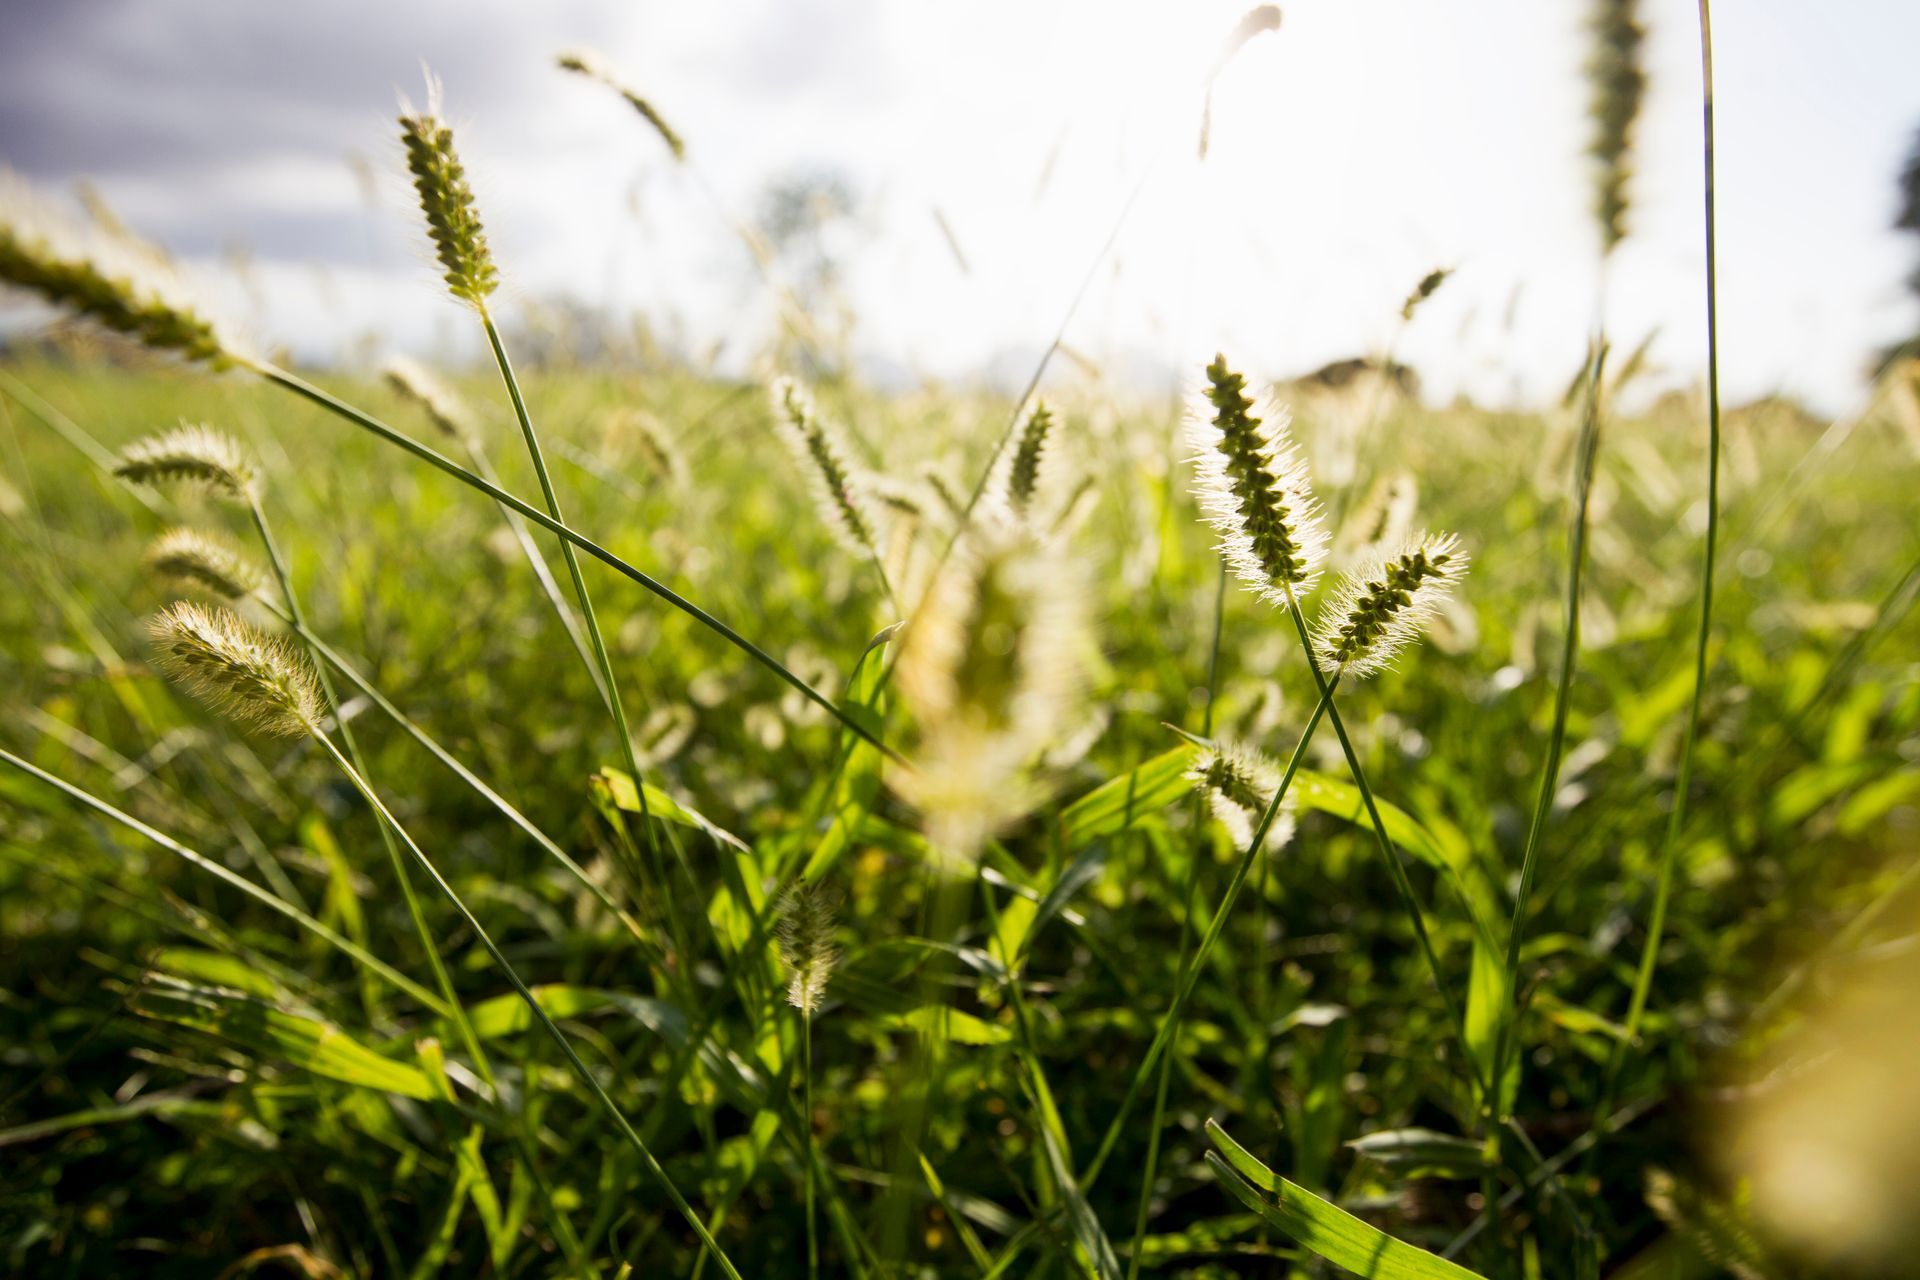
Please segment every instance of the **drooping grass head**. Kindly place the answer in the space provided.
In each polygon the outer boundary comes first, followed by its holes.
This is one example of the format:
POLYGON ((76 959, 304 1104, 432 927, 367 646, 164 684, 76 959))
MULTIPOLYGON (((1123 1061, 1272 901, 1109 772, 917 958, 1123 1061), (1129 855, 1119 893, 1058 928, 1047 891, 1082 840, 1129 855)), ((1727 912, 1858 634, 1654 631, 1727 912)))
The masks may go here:
POLYGON ((289 643, 253 628, 229 610, 176 601, 154 616, 148 627, 161 669, 215 708, 238 722, 278 736, 298 736, 317 731, 323 705, 311 668, 289 643))

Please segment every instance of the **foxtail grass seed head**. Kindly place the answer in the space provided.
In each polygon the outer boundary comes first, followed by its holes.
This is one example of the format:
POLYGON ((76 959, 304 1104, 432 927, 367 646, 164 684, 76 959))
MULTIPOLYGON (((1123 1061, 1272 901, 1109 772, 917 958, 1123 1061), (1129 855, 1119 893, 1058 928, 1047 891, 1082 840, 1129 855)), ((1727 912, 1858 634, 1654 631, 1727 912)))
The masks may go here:
POLYGON ((399 395, 419 406, 438 429, 449 438, 465 442, 472 432, 473 416, 467 405, 429 369, 409 357, 396 356, 386 362, 382 371, 387 382, 399 395))
POLYGON ((430 75, 428 103, 424 112, 415 112, 410 104, 403 103, 399 123, 406 160, 447 286, 455 297, 479 307, 497 288, 498 277, 463 166, 457 154, 451 129, 440 117, 440 85, 430 75))
POLYGON ((776 428, 805 475, 822 518, 849 551, 864 555, 875 545, 874 523, 869 510, 864 476, 849 463, 847 446, 838 431, 819 415, 807 393, 790 378, 782 377, 773 382, 771 391, 776 428))
POLYGON ((221 368, 247 361, 241 344, 183 284, 158 249, 133 239, 129 233, 82 222, 49 202, 11 171, 0 167, 0 280, 38 294, 46 301, 156 349, 221 368))
MULTIPOLYGON (((1258 750, 1238 743, 1223 741, 1203 752, 1186 776, 1205 797, 1213 815, 1239 849, 1247 848, 1278 786, 1280 773, 1271 760, 1258 750)), ((1288 798, 1268 829, 1262 846, 1269 851, 1280 849, 1291 841, 1295 827, 1292 803, 1288 798)))
POLYGON ((1630 202, 1628 186, 1631 175, 1633 133, 1648 83, 1640 59, 1646 32, 1638 17, 1639 0, 1595 0, 1589 21, 1593 44, 1586 68, 1591 87, 1590 114, 1593 134, 1588 150, 1595 163, 1594 211, 1601 230, 1603 252, 1610 253, 1626 235, 1626 217, 1630 202))
POLYGON ((1402 471, 1384 475, 1375 480, 1360 503, 1342 525, 1341 540, 1345 548, 1341 558, 1344 564, 1351 566, 1369 563, 1400 547, 1412 533, 1418 501, 1418 485, 1410 473, 1402 471))
POLYGON ((649 100, 615 77, 596 54, 582 50, 560 54, 555 61, 561 69, 587 77, 613 90, 658 134, 677 161, 685 161, 685 142, 649 100))
POLYGON ((838 902, 832 891, 820 885, 803 882, 794 885, 781 899, 776 934, 781 960, 788 978, 787 1001, 809 1018, 819 1011, 840 954, 834 940, 838 902))
POLYGON ((245 449, 231 437, 203 425, 183 423, 173 430, 135 442, 124 449, 114 473, 131 482, 155 486, 174 484, 198 487, 239 499, 249 498, 257 481, 257 473, 245 449))
POLYGON ((1453 272, 1453 268, 1436 268, 1423 277, 1404 301, 1401 311, 1402 321, 1411 321, 1418 308, 1435 293, 1453 272))
POLYGON ((686 465, 679 446, 664 424, 650 412, 637 408, 620 408, 607 418, 605 434, 610 445, 620 448, 630 448, 638 454, 655 476, 669 484, 677 484, 684 478, 686 465))
POLYGON ((151 544, 145 556, 145 564, 153 573, 229 600, 243 599, 260 589, 266 579, 260 569, 231 539, 216 533, 185 527, 177 527, 162 534, 151 544))
POLYGON ((1362 570, 1346 574, 1323 611, 1313 642, 1319 662, 1331 673, 1358 679, 1388 667, 1398 652, 1418 639, 1426 624, 1468 568, 1468 559, 1455 535, 1422 537, 1362 570))
POLYGON ((1049 434, 1054 424, 1053 414, 1044 402, 1037 400, 1023 417, 1016 434, 1015 444, 1004 465, 1004 474, 998 489, 998 496, 1008 509, 1024 519, 1032 506, 1039 484, 1049 434))
POLYGON ((905 630, 895 679, 919 731, 914 771, 895 774, 896 786, 925 816, 930 840, 944 857, 961 864, 976 856, 985 839, 1007 822, 1024 814, 1039 795, 1029 767, 1067 722, 1082 681, 1082 595, 1069 561, 1051 544, 990 513, 978 518, 932 581, 905 630))
POLYGON ((1245 378, 1228 367, 1222 355, 1206 367, 1206 382, 1188 417, 1188 440, 1196 451, 1197 495, 1204 516, 1220 537, 1219 550, 1226 563, 1248 588, 1264 599, 1279 604, 1311 590, 1326 556, 1328 539, 1310 488, 1306 464, 1292 440, 1285 410, 1270 402, 1258 402, 1247 394, 1245 378))
POLYGON ((207 608, 188 602, 175 602, 150 619, 149 631, 161 668, 203 700, 236 721, 279 736, 298 736, 317 731, 323 706, 311 669, 292 646, 251 626, 226 609, 207 608))

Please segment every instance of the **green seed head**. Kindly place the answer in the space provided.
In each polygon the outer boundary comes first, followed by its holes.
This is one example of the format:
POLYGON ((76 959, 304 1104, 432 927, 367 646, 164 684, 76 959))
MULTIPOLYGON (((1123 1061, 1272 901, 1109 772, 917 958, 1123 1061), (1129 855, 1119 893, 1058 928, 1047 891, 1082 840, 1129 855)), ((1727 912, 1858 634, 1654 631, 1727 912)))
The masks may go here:
POLYGON ((1416 640, 1440 603, 1466 571, 1468 560, 1456 536, 1424 537, 1344 578, 1322 616, 1314 639, 1317 658, 1331 672, 1351 677, 1363 677, 1388 667, 1398 652, 1416 640))
POLYGON ((439 84, 430 78, 428 108, 418 114, 405 105, 398 121, 406 160, 448 289, 457 298, 478 306, 497 289, 498 277, 465 173, 454 146, 452 130, 439 117, 439 84))

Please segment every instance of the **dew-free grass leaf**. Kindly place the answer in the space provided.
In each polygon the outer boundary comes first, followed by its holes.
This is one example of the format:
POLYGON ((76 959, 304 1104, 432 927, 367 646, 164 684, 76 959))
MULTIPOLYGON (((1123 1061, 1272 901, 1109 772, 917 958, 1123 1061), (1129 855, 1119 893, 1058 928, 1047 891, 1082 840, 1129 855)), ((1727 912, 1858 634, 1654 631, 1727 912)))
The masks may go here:
POLYGON ((957 1044, 980 1046, 1001 1044, 1010 1040, 1013 1033, 1009 1028, 984 1021, 976 1016, 941 1004, 924 1004, 886 1020, 896 1024, 932 1034, 957 1044))
POLYGON ((1207 1153, 1206 1160, 1225 1189, 1272 1226, 1314 1254, 1369 1280, 1482 1280, 1477 1274, 1390 1235, 1276 1174, 1209 1120, 1205 1129, 1218 1151, 1207 1153))
POLYGON ((1105 783, 1066 807, 1059 819, 1063 847, 1070 852, 1077 851, 1096 838, 1120 832, 1191 792, 1193 786, 1185 777, 1201 749, 1188 743, 1170 750, 1105 783))
MULTIPOLYGON (((648 782, 644 787, 647 813, 652 817, 700 830, 714 839, 745 852, 750 847, 742 840, 648 782)), ((608 765, 591 776, 589 783, 596 799, 613 805, 624 812, 641 813, 640 792, 636 790, 631 775, 608 765)))
POLYGON ((1091 1260, 1093 1274, 1099 1280, 1119 1280, 1122 1271, 1112 1245, 1085 1197, 1060 1145, 1049 1128, 1041 1126, 1040 1131, 1044 1148, 1056 1182, 1066 1203, 1068 1219, 1076 1239, 1091 1260))
POLYGON ((1458 1178, 1479 1177, 1488 1167, 1488 1159, 1482 1144, 1466 1138, 1417 1127, 1375 1131, 1349 1142, 1347 1146, 1387 1167, 1406 1174, 1458 1178))

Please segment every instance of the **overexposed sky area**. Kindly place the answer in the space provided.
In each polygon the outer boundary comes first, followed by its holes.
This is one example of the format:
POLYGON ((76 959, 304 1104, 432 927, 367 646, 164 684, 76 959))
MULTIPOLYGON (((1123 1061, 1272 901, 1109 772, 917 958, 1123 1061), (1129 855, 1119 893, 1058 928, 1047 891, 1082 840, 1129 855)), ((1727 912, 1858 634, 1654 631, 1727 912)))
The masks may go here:
MULTIPOLYGON (((238 249, 251 263, 251 285, 230 294, 263 336, 313 359, 463 354, 471 331, 435 287, 390 125, 397 91, 421 97, 420 61, 438 70, 510 294, 632 311, 737 370, 766 342, 774 311, 714 204, 752 215, 770 182, 833 172, 853 191, 858 226, 842 235, 856 352, 877 376, 1018 377, 1048 340, 1129 195, 1139 195, 1066 340, 1116 386, 1153 390, 1188 354, 1219 345, 1272 376, 1384 347, 1394 337, 1400 299, 1431 266, 1459 271, 1398 343, 1433 395, 1510 402, 1554 395, 1577 367, 1600 287, 1586 163, 1585 5, 1577 0, 1297 0, 1219 76, 1208 160, 1195 158, 1204 75, 1245 0, 650 3, 276 3, 0 0, 0 159, 51 189, 89 178, 128 223, 214 272, 238 249), (692 168, 681 168, 611 93, 552 67, 555 52, 592 46, 685 134, 692 168)), ((1920 309, 1903 287, 1920 243, 1892 232, 1896 174, 1920 120, 1920 7, 1905 0, 1745 0, 1716 10, 1725 385, 1733 398, 1788 391, 1836 413, 1855 402, 1872 349, 1920 328, 1920 309)), ((1689 0, 1643 0, 1651 88, 1639 128, 1632 233, 1611 267, 1605 314, 1618 344, 1660 331, 1653 353, 1667 386, 1697 380, 1704 362, 1696 5, 1689 0)))

